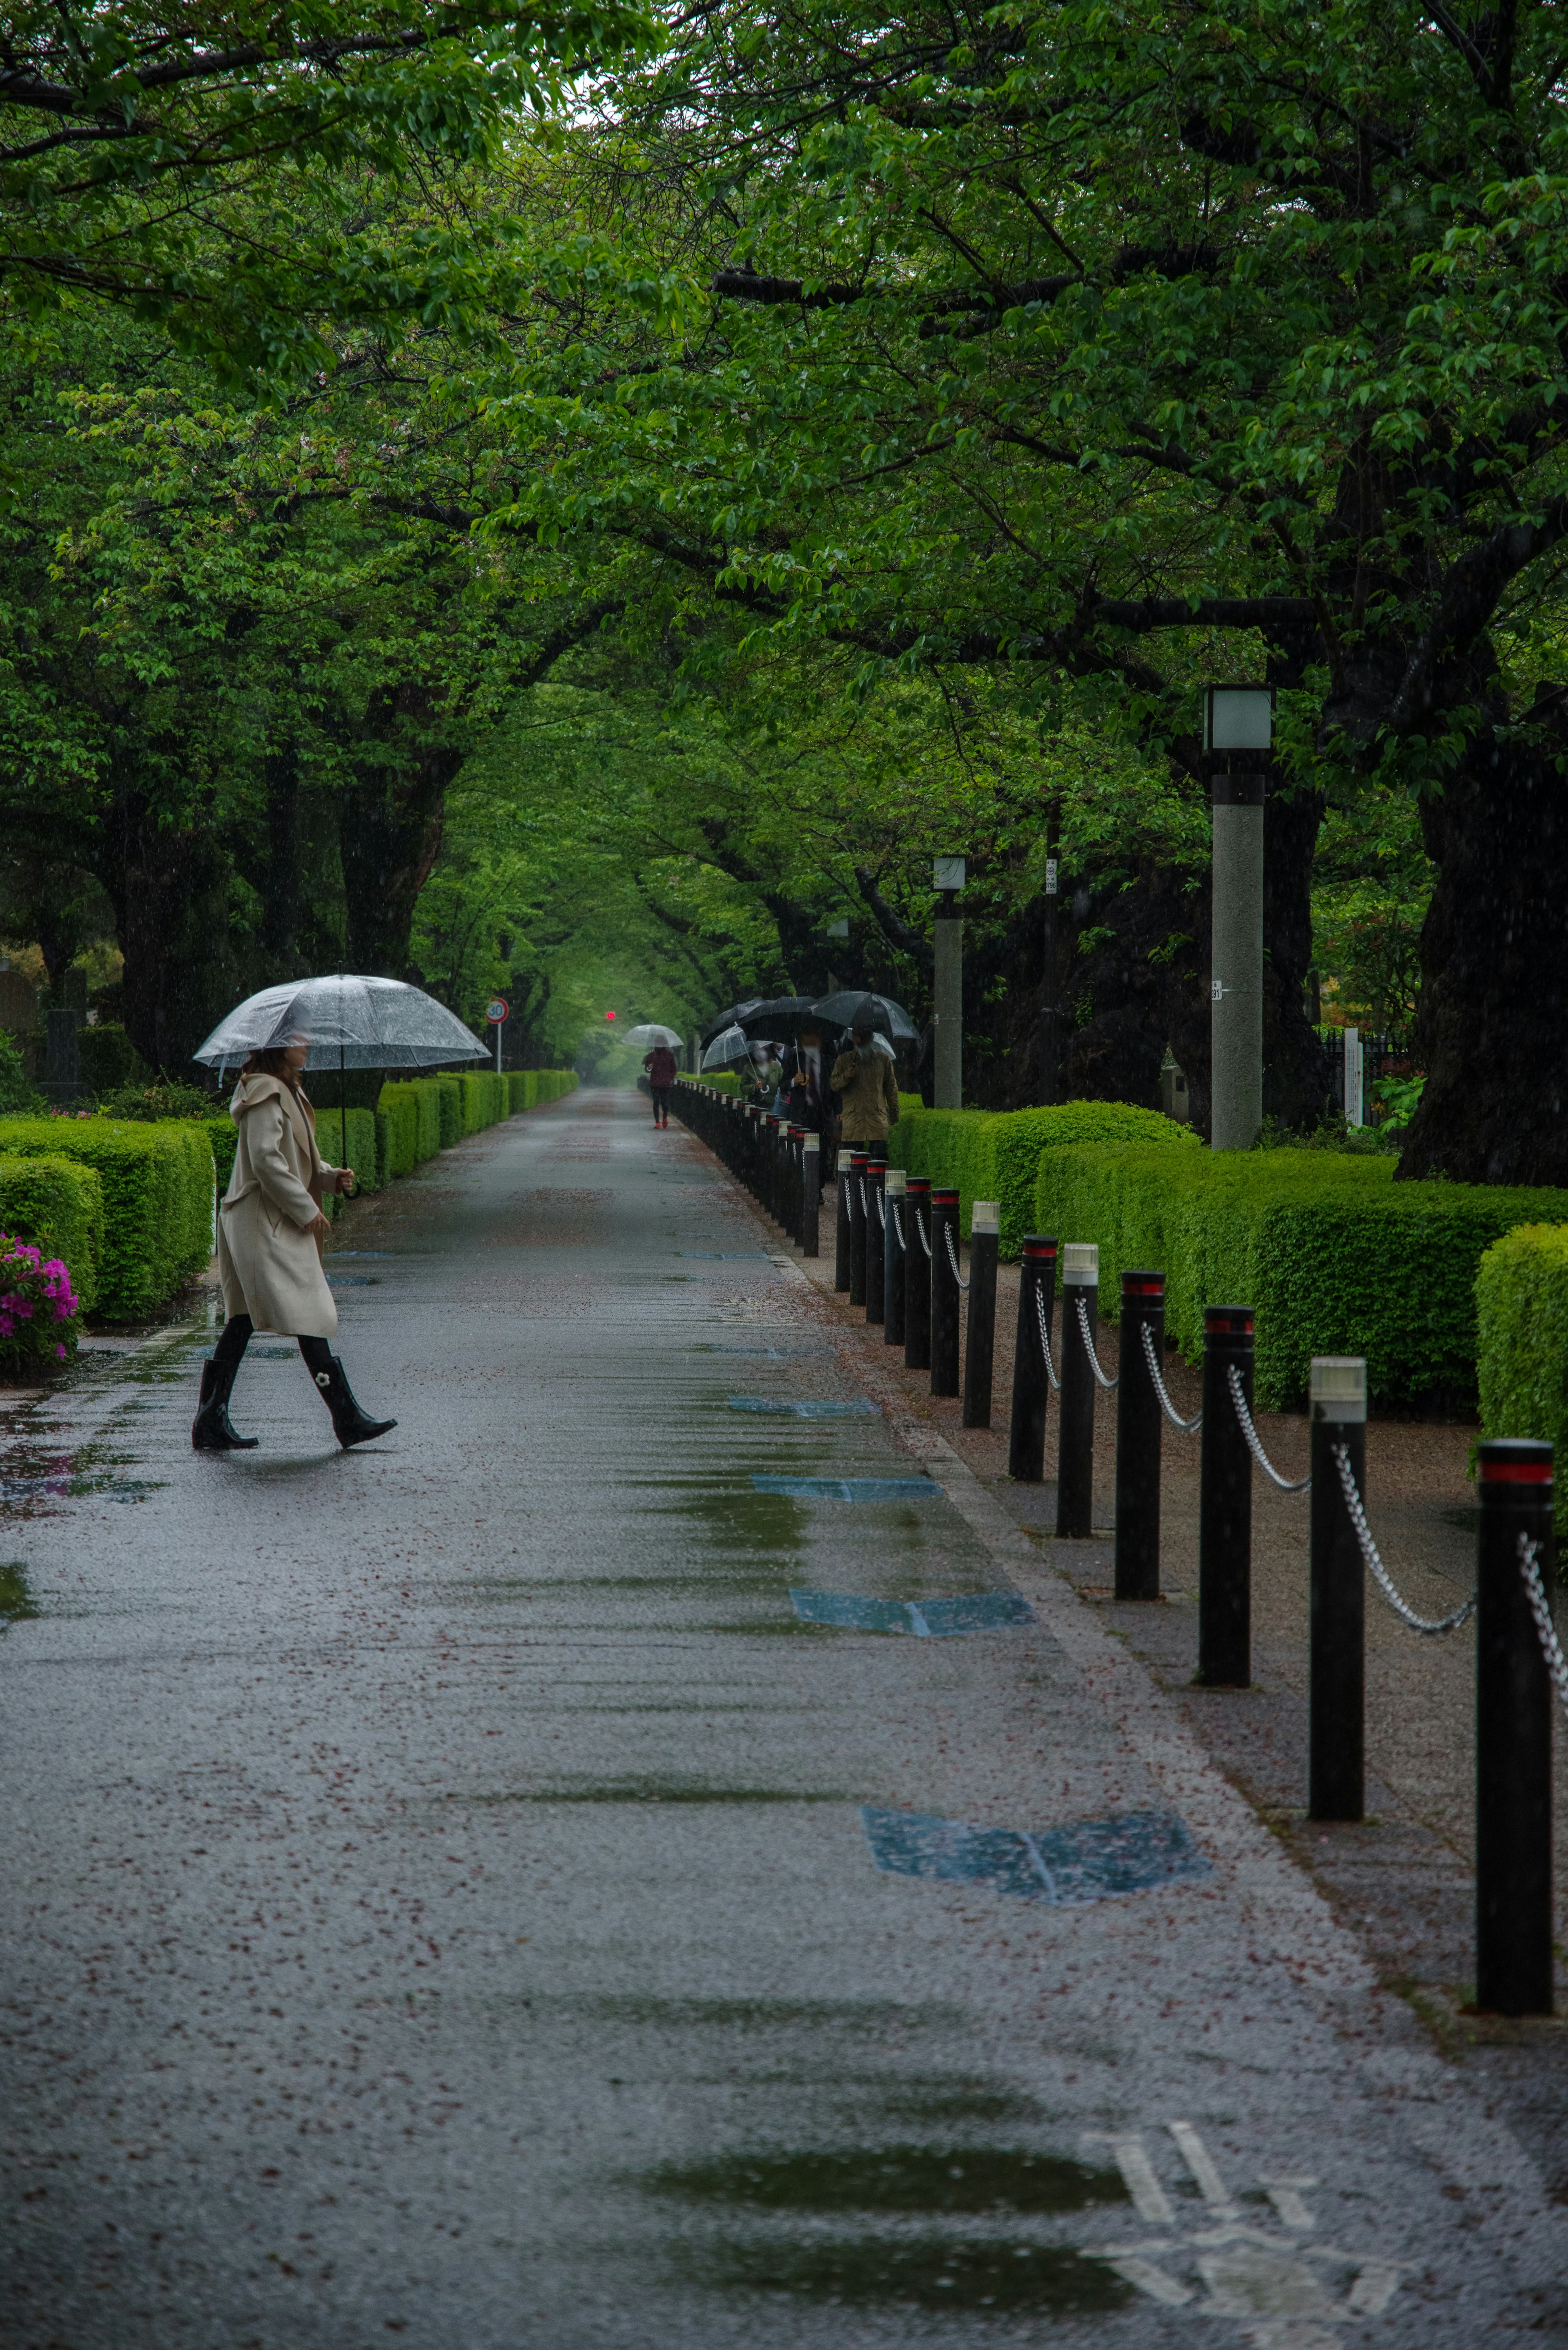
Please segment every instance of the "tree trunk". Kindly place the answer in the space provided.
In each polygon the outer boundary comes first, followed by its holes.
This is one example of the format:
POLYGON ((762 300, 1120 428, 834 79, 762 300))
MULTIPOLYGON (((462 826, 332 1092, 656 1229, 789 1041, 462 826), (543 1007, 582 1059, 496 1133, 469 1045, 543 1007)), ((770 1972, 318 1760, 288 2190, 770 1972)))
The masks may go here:
POLYGON ((362 752, 354 763, 358 781, 338 795, 339 848, 346 896, 348 962, 355 972, 402 979, 409 975, 411 927, 419 897, 441 851, 446 792, 462 765, 465 750, 448 742, 431 740, 431 704, 423 688, 410 687, 372 699, 362 752))
POLYGON ((1423 798, 1422 819, 1427 847, 1439 868, 1421 941, 1422 984, 1415 1047, 1428 1074, 1397 1170, 1402 1179, 1440 1175, 1464 1182, 1568 1186, 1568 1025, 1564 1019, 1563 908, 1568 902, 1568 809, 1555 760, 1568 751, 1568 727, 1479 740, 1442 790, 1423 798))
POLYGON ((144 803, 133 792, 123 798, 104 829, 105 858, 98 875, 114 907, 124 966, 124 1020, 131 1040, 149 1066, 187 1084, 197 1080, 190 1058, 195 1048, 244 989, 244 975, 231 944, 228 858, 211 829, 199 826, 166 829, 152 820, 144 803))

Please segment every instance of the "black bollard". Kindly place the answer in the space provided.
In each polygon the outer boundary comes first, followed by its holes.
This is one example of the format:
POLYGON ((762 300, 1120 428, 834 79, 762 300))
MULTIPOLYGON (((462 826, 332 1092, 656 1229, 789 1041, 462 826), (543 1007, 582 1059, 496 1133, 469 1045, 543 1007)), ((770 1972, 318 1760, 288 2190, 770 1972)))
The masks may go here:
POLYGON ((836 1189, 836 1241, 834 1288, 836 1293, 847 1293, 850 1287, 851 1226, 850 1200, 852 1151, 841 1148, 837 1153, 836 1189))
POLYGON ((1115 1595, 1119 1601, 1153 1601, 1160 1596, 1160 1496, 1162 1416, 1158 1395, 1149 1371, 1142 1332, 1148 1327, 1157 1361, 1164 1364, 1165 1276, 1158 1271, 1126 1271, 1121 1277, 1116 1470, 1115 1595))
POLYGON ((1023 1237, 1010 1422, 1009 1476, 1016 1482, 1041 1482, 1044 1478, 1044 1459, 1050 1388, 1042 1328, 1048 1333, 1054 1306, 1057 1247, 1054 1238, 1032 1233, 1023 1237))
POLYGON ((907 1178, 905 1207, 905 1367, 913 1369, 929 1369, 931 1360, 930 1303, 931 1299, 929 1180, 911 1175, 907 1178))
POLYGON ((803 1162, 804 1128, 792 1123, 787 1128, 789 1170, 787 1229, 791 1242, 799 1246, 801 1236, 801 1211, 804 1194, 803 1162))
POLYGON ((884 1344, 902 1347, 905 1336, 906 1274, 904 1254, 908 1210, 905 1199, 905 1170, 888 1168, 885 1177, 884 1331, 884 1344))
POLYGON ((962 1426, 990 1429, 992 1414, 997 1270, 1001 1211, 998 1201, 975 1201, 971 1212, 967 1334, 964 1367, 962 1426))
POLYGON ((871 1158, 866 1171, 867 1215, 866 1242, 866 1319, 868 1325, 882 1325, 885 1310, 885 1243, 884 1222, 886 1209, 884 1194, 886 1159, 871 1158))
POLYGON ((849 1182, 850 1232, 850 1280, 848 1295, 851 1305, 864 1307, 866 1288, 867 1206, 866 1170, 869 1163, 868 1153, 857 1148, 852 1154, 849 1182))
POLYGON ((1062 1253, 1063 1308, 1061 1346, 1056 1536, 1086 1539, 1093 1532, 1093 1461, 1096 1384, 1078 1312, 1083 1304, 1091 1342, 1097 1327, 1098 1244, 1068 1243, 1062 1253))
POLYGON ((1538 1545, 1536 1563, 1543 1593, 1551 1594, 1555 1572, 1552 1445, 1532 1440, 1490 1440, 1479 1445, 1477 1671, 1477 2006, 1504 2015, 1549 2014, 1553 2009, 1552 1777, 1552 1684, 1527 1591, 1521 1557, 1521 1537, 1538 1545))
POLYGON ((1252 1463, 1229 1385, 1230 1367, 1238 1368, 1248 1409, 1251 1411, 1254 1344, 1252 1309, 1237 1306, 1206 1307, 1200 1465, 1199 1682, 1202 1686, 1246 1688, 1251 1685, 1250 1595, 1252 1463))
POLYGON ((953 1398, 960 1394, 960 1291, 949 1253, 947 1235, 952 1236, 955 1254, 960 1209, 960 1192, 955 1189, 933 1186, 930 1195, 930 1394, 953 1398))
POLYGON ((820 1136, 809 1131, 804 1135, 802 1144, 802 1195, 800 1244, 805 1257, 816 1259, 820 1253, 820 1180, 821 1159, 820 1136))
POLYGON ((1366 1498, 1366 1362, 1360 1358, 1314 1358, 1311 1365, 1309 1817, 1319 1820, 1360 1821, 1365 1813, 1365 1565, 1343 1487, 1336 1452, 1345 1450, 1359 1496, 1366 1498))

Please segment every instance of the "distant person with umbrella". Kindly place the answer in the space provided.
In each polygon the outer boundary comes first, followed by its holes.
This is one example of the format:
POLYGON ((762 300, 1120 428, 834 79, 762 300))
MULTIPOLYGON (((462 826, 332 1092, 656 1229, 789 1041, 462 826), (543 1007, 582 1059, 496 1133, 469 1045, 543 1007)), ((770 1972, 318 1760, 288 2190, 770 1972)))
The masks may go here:
POLYGON ((218 1267, 228 1320, 202 1378, 200 1406, 191 1436, 195 1450, 254 1449, 258 1440, 241 1437, 229 1420, 228 1401, 240 1363, 255 1327, 296 1337, 344 1449, 384 1436, 397 1422, 369 1419, 355 1399, 340 1361, 327 1345, 338 1327, 336 1305, 322 1268, 320 1246, 329 1228, 320 1205, 324 1191, 351 1196, 355 1180, 351 1169, 337 1169, 322 1159, 317 1143, 314 1110, 298 1080, 309 1050, 308 1040, 299 1035, 285 1045, 249 1053, 229 1107, 238 1135, 233 1177, 218 1214, 218 1267))
POLYGON ((668 1128, 670 1096, 678 1075, 678 1066, 673 1050, 668 1044, 661 1042, 655 1045, 645 1056, 643 1066, 649 1079, 656 1128, 668 1128))
POLYGON ((781 1097, 791 1122, 812 1132, 822 1133, 826 1107, 823 1074, 822 1041, 818 1030, 804 1027, 796 1043, 785 1050, 781 1069, 781 1097))
POLYGON ((872 1025, 857 1023, 852 1031, 852 1045, 838 1055, 830 1080, 840 1105, 839 1143, 867 1149, 875 1158, 886 1159, 888 1134, 898 1118, 898 1099, 895 1065, 885 1050, 877 1050, 872 1025))

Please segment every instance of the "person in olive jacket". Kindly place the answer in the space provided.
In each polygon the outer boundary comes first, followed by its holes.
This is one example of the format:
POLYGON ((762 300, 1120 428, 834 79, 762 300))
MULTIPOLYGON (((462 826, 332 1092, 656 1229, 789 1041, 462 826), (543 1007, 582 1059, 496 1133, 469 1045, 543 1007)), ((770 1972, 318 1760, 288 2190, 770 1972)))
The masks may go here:
POLYGON ((322 1268, 320 1244, 329 1228, 320 1208, 323 1191, 352 1192, 354 1175, 323 1161, 317 1144, 314 1111, 298 1081, 308 1053, 308 1040, 296 1036, 289 1045, 250 1054, 229 1107, 238 1135, 233 1176, 220 1209, 217 1257, 227 1321, 202 1378, 200 1407, 192 1431, 192 1446, 204 1452, 254 1448, 257 1440, 242 1436, 232 1427, 227 1408, 235 1376, 254 1327, 295 1336, 344 1449, 385 1435, 397 1421, 372 1419, 362 1411, 328 1343, 338 1326, 336 1305, 322 1268))
POLYGON ((840 1103, 839 1141, 842 1145, 873 1149, 886 1144, 889 1129, 898 1119, 898 1097, 894 1061, 877 1049, 870 1028, 856 1028, 851 1047, 840 1055, 832 1072, 831 1086, 840 1103))

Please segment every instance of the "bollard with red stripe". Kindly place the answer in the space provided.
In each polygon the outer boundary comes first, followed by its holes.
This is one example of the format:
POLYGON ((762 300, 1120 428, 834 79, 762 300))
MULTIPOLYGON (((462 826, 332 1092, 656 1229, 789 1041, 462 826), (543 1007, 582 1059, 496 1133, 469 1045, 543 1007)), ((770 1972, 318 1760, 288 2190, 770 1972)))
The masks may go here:
POLYGON ((1124 1271, 1121 1279, 1116 1471, 1115 1596, 1122 1601, 1157 1600, 1159 1596, 1162 1415, 1158 1396, 1149 1369, 1144 1333, 1147 1328, 1157 1363, 1163 1363, 1165 1329, 1165 1275, 1159 1271, 1124 1271))
POLYGON ((1516 2016, 1552 2012, 1552 1687, 1524 1578, 1520 1545, 1533 1543, 1542 1589, 1550 1593, 1554 1575, 1552 1446, 1532 1440, 1490 1440, 1479 1445, 1479 1497, 1477 1647, 1477 2004, 1481 2010, 1516 2016))
POLYGON ((851 1231, 850 1204, 853 1151, 840 1147, 836 1158, 835 1293, 847 1293, 850 1287, 851 1231))
POLYGON ((1250 1307, 1213 1306, 1205 1308, 1199 1512, 1199 1685, 1245 1688, 1251 1685, 1250 1599, 1252 1459, 1244 1437, 1229 1383, 1231 1367, 1237 1367, 1249 1412, 1252 1403, 1254 1320, 1250 1307))
POLYGON ((864 1307, 866 1300, 867 1206, 866 1172, 869 1163, 869 1153, 857 1148, 852 1153, 849 1178, 849 1212, 850 1238, 848 1297, 851 1305, 864 1307))
POLYGON ((866 1169, 866 1238, 865 1317, 868 1325, 882 1325, 886 1302, 885 1188, 887 1169, 885 1159, 870 1159, 866 1169))
POLYGON ((1057 1243, 1054 1237, 1030 1233, 1023 1241, 1011 1411, 1008 1474, 1014 1482, 1043 1482, 1044 1449, 1050 1390, 1045 1348, 1054 1302, 1057 1243))
POLYGON ((929 1369, 931 1359, 930 1331, 930 1183, 929 1179, 909 1175, 907 1180, 904 1208, 906 1289, 905 1294, 905 1367, 913 1369, 929 1369))

